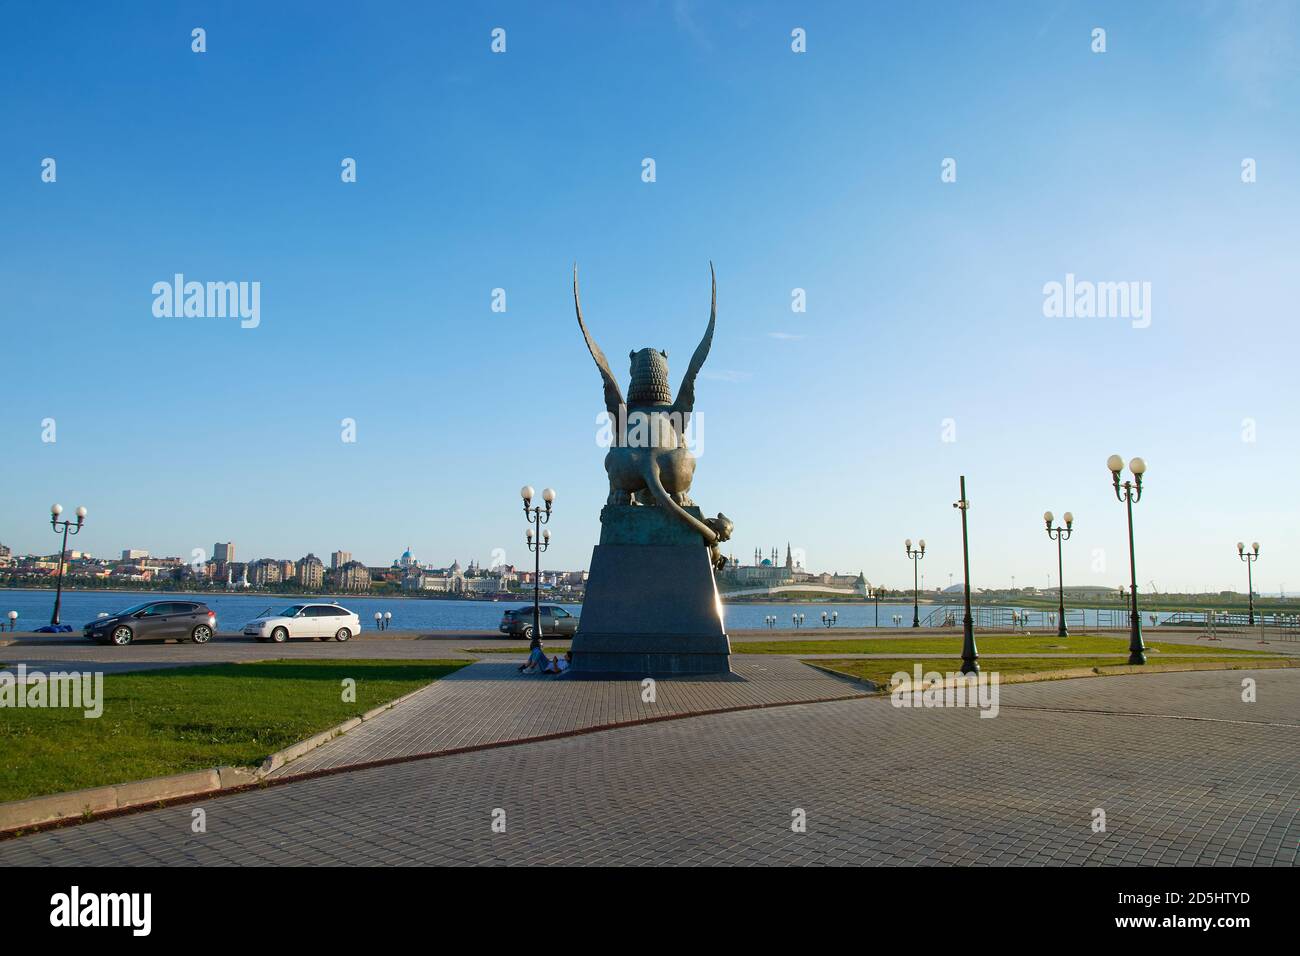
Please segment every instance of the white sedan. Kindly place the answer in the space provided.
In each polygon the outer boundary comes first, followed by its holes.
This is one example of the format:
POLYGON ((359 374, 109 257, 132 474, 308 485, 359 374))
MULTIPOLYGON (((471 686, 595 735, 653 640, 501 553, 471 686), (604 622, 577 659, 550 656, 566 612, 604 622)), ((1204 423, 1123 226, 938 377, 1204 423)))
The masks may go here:
POLYGON ((244 626, 243 634, 264 641, 268 640, 281 643, 293 638, 333 639, 340 642, 346 641, 361 631, 359 615, 336 604, 294 604, 276 613, 258 617, 244 626))

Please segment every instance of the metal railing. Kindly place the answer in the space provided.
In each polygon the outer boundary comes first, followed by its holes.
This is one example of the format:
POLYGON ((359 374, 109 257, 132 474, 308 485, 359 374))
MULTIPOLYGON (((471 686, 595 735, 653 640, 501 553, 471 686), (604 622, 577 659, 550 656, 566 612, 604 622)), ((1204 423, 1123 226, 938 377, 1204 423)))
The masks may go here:
MULTIPOLYGON (((1219 628, 1234 628, 1247 629, 1251 627, 1249 613, 1236 611, 1202 610, 1204 611, 1178 611, 1169 616, 1164 623, 1168 625, 1176 625, 1191 626, 1212 624, 1219 628)), ((1300 615, 1256 612, 1254 625, 1289 630, 1300 628, 1300 615)))
POLYGON ((1097 622, 1096 629, 1103 630, 1127 631, 1130 627, 1130 619, 1131 613, 1128 608, 1104 608, 1097 611, 1097 622))
MULTIPOLYGON (((1204 611, 1179 611, 1157 619, 1156 614, 1144 612, 1142 626, 1201 628, 1205 635, 1247 637, 1253 635, 1265 640, 1300 641, 1300 614, 1255 613, 1255 626, 1250 625, 1247 612, 1204 611)), ((1058 613, 1051 609, 1017 609, 1006 607, 986 606, 972 608, 973 625, 978 629, 1022 633, 1030 631, 1056 630, 1058 613)), ((1073 631, 1129 631, 1130 613, 1128 608, 1066 609, 1066 627, 1073 631)), ((963 623, 964 609, 959 605, 944 604, 933 607, 921 619, 921 627, 960 629, 963 623)))
MULTIPOLYGON (((1004 630, 1012 632, 1022 632, 1032 630, 1056 630, 1058 621, 1057 611, 1032 609, 1020 610, 1003 607, 974 607, 971 612, 974 627, 984 630, 1004 630)), ((933 608, 921 621, 921 627, 938 628, 961 628, 964 617, 964 609, 959 606, 944 605, 933 608)), ((1083 609, 1066 609, 1066 627, 1084 629, 1086 617, 1083 609)))
POLYGON ((1278 640, 1294 642, 1300 640, 1300 615, 1274 615, 1271 623, 1265 625, 1263 629, 1263 635, 1266 639, 1270 637, 1278 640))
POLYGON ((1300 641, 1300 615, 1273 613, 1269 614, 1257 613, 1253 626, 1248 613, 1210 610, 1197 612, 1191 611, 1176 612, 1165 621, 1165 625, 1201 627, 1201 636, 1214 641, 1224 636, 1243 638, 1256 637, 1260 643, 1269 643, 1270 639, 1285 641, 1300 641))

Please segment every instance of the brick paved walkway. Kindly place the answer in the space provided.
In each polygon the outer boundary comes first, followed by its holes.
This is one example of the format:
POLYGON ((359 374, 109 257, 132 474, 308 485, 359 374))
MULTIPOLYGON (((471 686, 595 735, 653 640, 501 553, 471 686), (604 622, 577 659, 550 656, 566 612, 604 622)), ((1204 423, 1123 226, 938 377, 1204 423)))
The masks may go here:
POLYGON ((786 658, 734 659, 731 678, 662 679, 656 682, 654 702, 644 702, 641 682, 584 680, 520 674, 514 661, 488 661, 476 663, 427 687, 408 701, 282 768, 272 776, 296 775, 329 768, 525 739, 682 714, 864 696, 864 691, 856 685, 786 658))
MULTIPOLYGON (((1014 696, 1004 696, 1005 706, 1060 709, 1081 712, 1130 713, 1171 717, 1270 724, 1300 729, 1300 670, 1272 671, 1201 671, 1164 675, 1128 675, 1102 678, 1016 685, 1014 696), (1257 681, 1257 700, 1247 705, 1241 699, 1242 683, 1247 677, 1257 681), (1169 693, 1170 683, 1178 688, 1178 693, 1169 693), (1174 680, 1152 680, 1156 677, 1178 678, 1174 680)), ((1292 734, 1292 743, 1300 757, 1300 735, 1292 734)))
POLYGON ((901 710, 878 698, 767 709, 679 720, 336 774, 0 842, 0 865, 529 863, 612 864, 1112 864, 1294 865, 1300 832, 1300 671, 1163 673, 1003 687, 1001 716, 987 720, 968 710, 901 710), (1241 703, 1241 679, 1257 679, 1259 703, 1241 703), (791 832, 791 813, 798 807, 807 813, 807 833, 791 832), (191 812, 206 811, 207 833, 191 833, 191 812), (1092 832, 1094 807, 1106 812, 1106 833, 1092 832), (505 810, 506 833, 492 832, 492 812, 505 810), (1172 716, 1118 716, 1139 710, 1172 716))

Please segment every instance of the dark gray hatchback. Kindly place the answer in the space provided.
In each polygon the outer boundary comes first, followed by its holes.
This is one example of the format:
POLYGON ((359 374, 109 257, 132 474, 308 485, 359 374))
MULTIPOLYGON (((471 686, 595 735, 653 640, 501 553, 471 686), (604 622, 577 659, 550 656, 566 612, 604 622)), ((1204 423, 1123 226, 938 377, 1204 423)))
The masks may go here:
POLYGON ((197 644, 206 644, 216 631, 216 614, 201 602, 173 600, 147 602, 86 624, 82 631, 86 638, 100 643, 124 646, 140 640, 187 640, 197 644))

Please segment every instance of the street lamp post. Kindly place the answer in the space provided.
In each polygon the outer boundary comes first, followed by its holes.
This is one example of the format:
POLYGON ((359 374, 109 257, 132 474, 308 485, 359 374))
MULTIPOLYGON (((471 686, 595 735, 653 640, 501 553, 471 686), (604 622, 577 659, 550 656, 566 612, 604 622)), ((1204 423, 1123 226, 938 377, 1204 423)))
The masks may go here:
POLYGON ((1054 514, 1050 511, 1046 511, 1043 516, 1046 524, 1046 528, 1049 538, 1055 539, 1058 545, 1058 580, 1059 592, 1058 615, 1058 637, 1063 638, 1068 637, 1068 630, 1066 625, 1063 595, 1063 570, 1062 541, 1069 539, 1072 533, 1073 516, 1069 511, 1064 514, 1065 527, 1053 527, 1054 514))
POLYGON ((52 614, 51 625, 55 626, 60 624, 60 615, 62 580, 64 560, 67 549, 67 541, 69 534, 76 535, 84 525, 87 512, 86 507, 77 507, 76 512, 76 520, 74 524, 70 519, 60 520, 60 516, 63 510, 62 506, 56 503, 51 508, 51 526, 57 534, 61 529, 63 536, 59 557, 56 587, 56 599, 52 614))
POLYGON ((874 590, 875 614, 875 627, 879 628, 879 603, 883 589, 881 586, 877 586, 874 590))
POLYGON ((1238 557, 1247 564, 1248 572, 1249 625, 1254 627, 1255 621, 1253 602, 1253 574, 1251 566, 1259 557, 1260 546, 1258 542, 1252 543, 1252 550, 1247 552, 1243 542, 1237 542, 1238 557))
POLYGON ((973 633, 973 619, 971 605, 967 516, 970 504, 966 496, 965 477, 960 476, 960 499, 952 505, 961 512, 962 521, 964 587, 964 616, 963 621, 962 674, 979 674, 978 656, 973 633))
POLYGON ((1142 478, 1147 466, 1142 458, 1136 456, 1128 463, 1132 478, 1121 483, 1120 477, 1124 460, 1118 455, 1111 455, 1106 465, 1112 474, 1113 486, 1118 500, 1126 505, 1127 512, 1130 558, 1130 650, 1129 665, 1146 664, 1145 649, 1142 640, 1135 561, 1132 505, 1140 500, 1142 493, 1142 478))
POLYGON ((527 532, 527 543, 529 550, 535 553, 533 639, 541 639, 542 629, 540 621, 540 554, 549 548, 551 535, 549 528, 542 530, 540 526, 549 522, 556 493, 552 488, 543 489, 544 506, 530 506, 535 490, 530 486, 525 485, 521 490, 524 512, 531 525, 527 532))
POLYGON ((924 539, 919 540, 917 549, 912 549, 912 542, 910 538, 905 540, 905 552, 908 557, 913 560, 914 568, 914 615, 913 628, 919 628, 919 603, 918 562, 924 558, 926 545, 924 539))
POLYGON ((824 627, 829 628, 833 627, 837 622, 838 616, 838 612, 834 611, 829 614, 824 611, 821 614, 821 620, 824 627))

